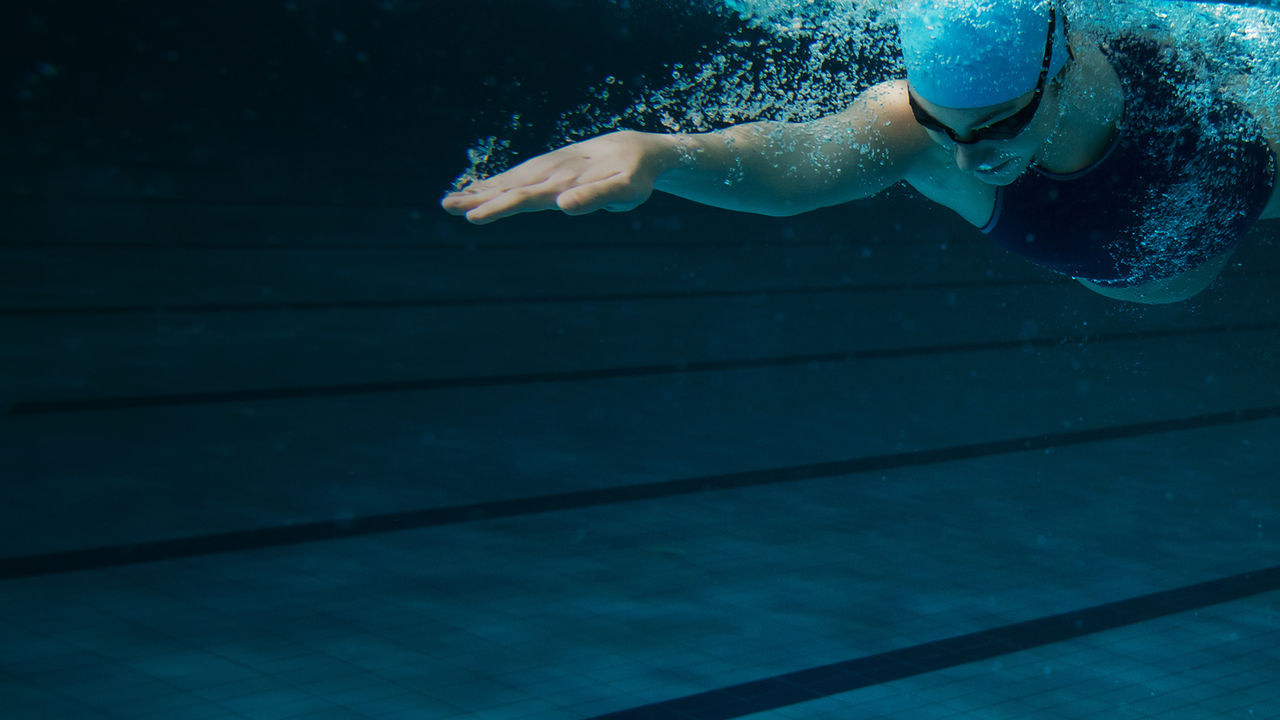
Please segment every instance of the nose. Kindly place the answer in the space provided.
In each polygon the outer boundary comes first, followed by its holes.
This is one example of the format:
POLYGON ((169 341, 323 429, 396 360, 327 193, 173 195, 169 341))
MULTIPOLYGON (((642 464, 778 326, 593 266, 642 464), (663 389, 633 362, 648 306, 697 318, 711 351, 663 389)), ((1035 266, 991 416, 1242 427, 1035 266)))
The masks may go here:
POLYGON ((955 148, 955 161, 960 170, 967 172, 971 172, 980 166, 997 164, 995 160, 997 154, 990 148, 984 148, 981 143, 976 145, 969 145, 957 144, 955 148))

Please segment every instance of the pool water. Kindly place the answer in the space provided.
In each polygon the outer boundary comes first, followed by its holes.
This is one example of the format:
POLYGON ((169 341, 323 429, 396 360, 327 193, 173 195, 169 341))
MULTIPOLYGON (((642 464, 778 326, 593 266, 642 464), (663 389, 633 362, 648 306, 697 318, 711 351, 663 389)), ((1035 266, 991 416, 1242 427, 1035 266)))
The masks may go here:
MULTIPOLYGON (((831 37, 819 20, 838 9, 879 28, 870 5, 557 1, 540 6, 477 0, 461 18, 442 3, 241 2, 211 8, 54 4, 24 17, 0 143, 6 228, 0 243, 0 704, 7 718, 752 718, 1280 718, 1280 441, 1276 223, 1260 223, 1210 290, 1185 303, 1153 307, 1114 302, 998 249, 956 216, 905 191, 785 219, 726 212, 659 194, 637 211, 572 218, 543 212, 476 228, 439 210, 437 198, 466 167, 481 175, 613 121, 687 130, 758 117, 801 119, 894 67, 876 43, 813 52, 789 65, 769 58, 831 37), (769 70, 726 76, 734 48, 769 70), (771 100, 757 77, 788 88, 771 100)), ((1241 53, 1277 42, 1266 7, 1107 4, 1181 31, 1248 16, 1214 58, 1255 64, 1240 93, 1265 97, 1278 55, 1241 53)))

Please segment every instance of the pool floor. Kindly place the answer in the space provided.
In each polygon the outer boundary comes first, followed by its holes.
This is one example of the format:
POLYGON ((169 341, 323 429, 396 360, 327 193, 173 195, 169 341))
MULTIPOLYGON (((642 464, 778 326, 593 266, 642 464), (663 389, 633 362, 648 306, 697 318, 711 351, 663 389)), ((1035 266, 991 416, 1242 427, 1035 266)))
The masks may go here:
POLYGON ((665 200, 629 215, 523 218, 476 230, 427 208, 257 206, 235 197, 189 204, 74 200, 12 210, 14 232, 0 247, 0 401, 0 703, 6 718, 498 719, 607 718, 1280 718, 1280 344, 1274 227, 1257 232, 1214 288, 1188 305, 1144 308, 1116 304, 1003 255, 941 212, 912 213, 902 198, 783 220, 720 213, 665 200))

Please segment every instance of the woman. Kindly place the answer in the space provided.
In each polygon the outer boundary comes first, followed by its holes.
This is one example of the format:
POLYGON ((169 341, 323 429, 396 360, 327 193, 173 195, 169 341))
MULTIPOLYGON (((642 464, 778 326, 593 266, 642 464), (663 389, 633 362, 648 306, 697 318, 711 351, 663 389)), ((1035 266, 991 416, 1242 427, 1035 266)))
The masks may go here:
POLYGON ((954 211, 1007 248, 1111 298, 1146 303, 1168 303, 1190 298, 1211 284, 1243 235, 1261 219, 1280 218, 1280 122, 1215 96, 1188 90, 1195 82, 1194 53, 1170 54, 1152 39, 1130 35, 1101 44, 1068 32, 1068 20, 1053 0, 905 0, 898 24, 908 78, 873 85, 843 112, 808 123, 751 123, 697 136, 617 132, 565 147, 445 197, 443 208, 479 225, 522 212, 557 208, 569 214, 636 208, 656 189, 717 207, 771 215, 789 215, 867 197, 904 180, 927 198, 954 211))

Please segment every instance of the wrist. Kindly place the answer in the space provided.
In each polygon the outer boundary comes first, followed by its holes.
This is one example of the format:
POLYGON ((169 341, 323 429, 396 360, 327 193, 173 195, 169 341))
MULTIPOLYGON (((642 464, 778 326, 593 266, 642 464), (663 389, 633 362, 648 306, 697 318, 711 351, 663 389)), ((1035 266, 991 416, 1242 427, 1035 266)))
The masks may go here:
POLYGON ((655 180, 659 182, 677 175, 696 170, 698 166, 697 158, 699 153, 696 136, 687 134, 653 134, 648 137, 652 142, 652 149, 649 154, 655 174, 655 180))

